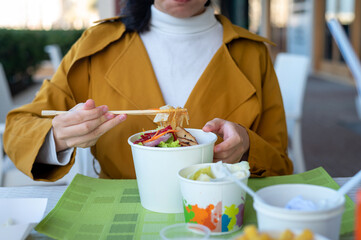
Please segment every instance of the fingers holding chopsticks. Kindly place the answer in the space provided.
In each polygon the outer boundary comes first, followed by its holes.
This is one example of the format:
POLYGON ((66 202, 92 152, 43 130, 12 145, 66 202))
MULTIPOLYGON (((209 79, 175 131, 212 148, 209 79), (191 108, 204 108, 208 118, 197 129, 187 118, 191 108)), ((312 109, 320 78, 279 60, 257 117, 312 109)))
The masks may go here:
POLYGON ((127 115, 115 115, 108 112, 108 106, 100 106, 96 107, 94 100, 89 99, 84 103, 78 105, 68 112, 60 115, 55 116, 52 122, 53 126, 54 140, 55 140, 57 152, 72 147, 89 147, 95 144, 99 137, 109 130, 125 120, 127 115))

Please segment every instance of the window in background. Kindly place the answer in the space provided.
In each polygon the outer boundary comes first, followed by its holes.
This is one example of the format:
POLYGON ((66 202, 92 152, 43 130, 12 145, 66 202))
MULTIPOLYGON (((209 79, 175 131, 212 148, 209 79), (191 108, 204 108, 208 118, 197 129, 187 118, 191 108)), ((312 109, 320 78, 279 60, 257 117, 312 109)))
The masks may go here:
POLYGON ((262 11, 261 4, 261 0, 249 0, 249 30, 254 33, 258 34, 260 33, 261 17, 262 11))
POLYGON ((269 48, 273 59, 276 56, 278 52, 282 52, 286 51, 287 35, 286 37, 287 29, 287 25, 289 18, 290 0, 249 0, 249 30, 252 32, 270 39, 270 40, 277 45, 269 48))
MULTIPOLYGON (((351 26, 355 18, 354 8, 355 4, 355 0, 327 0, 326 3, 325 19, 327 21, 332 18, 337 18, 344 29, 349 39, 351 35, 351 26)), ((345 62, 336 44, 333 40, 333 38, 328 28, 326 27, 325 35, 324 52, 324 58, 329 60, 332 62, 345 62)))
POLYGON ((312 21, 314 13, 313 6, 313 0, 290 0, 290 9, 288 18, 287 23, 287 51, 294 54, 298 54, 310 56, 312 55, 312 45, 313 27, 314 25, 312 21))
POLYGON ((275 44, 276 42, 276 46, 271 49, 273 57, 274 56, 275 56, 280 52, 286 52, 287 50, 287 26, 289 18, 290 0, 271 0, 270 8, 270 19, 271 35, 271 39, 275 44))
POLYGON ((245 28, 248 29, 249 25, 249 5, 248 0, 221 0, 223 1, 219 1, 220 7, 222 14, 229 18, 230 19, 232 23, 245 28))
POLYGON ((341 24, 351 42, 356 54, 361 58, 361 45, 360 41, 361 35, 361 0, 325 0, 323 1, 314 1, 315 14, 314 19, 315 23, 313 57, 314 55, 314 71, 331 78, 335 78, 349 84, 354 84, 353 78, 336 44, 331 35, 327 26, 327 20, 333 18, 337 18, 341 24))

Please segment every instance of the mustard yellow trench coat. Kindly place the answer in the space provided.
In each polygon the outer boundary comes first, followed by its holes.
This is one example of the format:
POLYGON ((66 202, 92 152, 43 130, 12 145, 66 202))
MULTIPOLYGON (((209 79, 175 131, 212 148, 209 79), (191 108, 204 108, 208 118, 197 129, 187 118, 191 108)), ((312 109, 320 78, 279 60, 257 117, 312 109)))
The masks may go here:
MULTIPOLYGON (((42 110, 50 109, 61 110, 69 110, 77 104, 90 98, 95 100, 96 105, 108 105, 110 110, 141 109, 156 108, 165 105, 160 89, 145 48, 138 34, 125 32, 125 27, 119 19, 108 20, 88 29, 65 56, 59 68, 51 80, 45 80, 33 102, 12 111, 8 114, 4 139, 5 151, 18 168, 27 175, 36 180, 54 181, 63 177, 70 169, 74 163, 76 151, 72 154, 71 162, 65 166, 56 166, 34 163, 39 150, 52 126, 52 119, 39 116, 42 110)), ((191 93, 185 105, 189 112, 191 128, 202 128, 206 122, 215 118, 221 118, 240 124, 247 129, 250 140, 250 147, 248 159, 251 167, 252 176, 265 176, 291 174, 293 170, 292 164, 287 155, 287 133, 284 110, 278 82, 263 38, 231 24, 224 16, 216 16, 224 28, 223 39, 224 43, 216 53, 191 93)), ((127 142, 128 137, 140 131, 155 128, 152 117, 142 116, 128 116, 127 120, 104 134, 91 149, 92 153, 101 165, 102 177, 118 179, 136 178, 130 147, 127 142)))

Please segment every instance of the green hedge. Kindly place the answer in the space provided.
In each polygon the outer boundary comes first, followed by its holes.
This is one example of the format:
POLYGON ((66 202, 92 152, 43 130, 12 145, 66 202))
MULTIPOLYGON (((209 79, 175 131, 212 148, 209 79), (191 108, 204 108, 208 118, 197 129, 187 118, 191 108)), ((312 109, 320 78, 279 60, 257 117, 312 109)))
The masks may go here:
POLYGON ((51 44, 58 44, 61 48, 63 55, 67 52, 75 41, 79 38, 83 31, 84 30, 52 30, 48 31, 18 30, 0 29, 0 61, 3 65, 9 85, 13 95, 32 83, 32 74, 37 68, 42 61, 49 58, 48 54, 44 51, 44 46, 51 44))

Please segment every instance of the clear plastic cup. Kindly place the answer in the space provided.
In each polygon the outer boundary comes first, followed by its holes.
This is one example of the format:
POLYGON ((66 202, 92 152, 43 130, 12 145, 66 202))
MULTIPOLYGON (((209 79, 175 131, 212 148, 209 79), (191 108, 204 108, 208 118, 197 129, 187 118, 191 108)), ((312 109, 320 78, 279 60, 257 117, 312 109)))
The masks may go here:
POLYGON ((208 239, 210 235, 210 231, 206 226, 198 224, 188 223, 178 223, 180 224, 176 224, 168 226, 164 228, 160 231, 160 235, 163 240, 204 240, 208 239))

